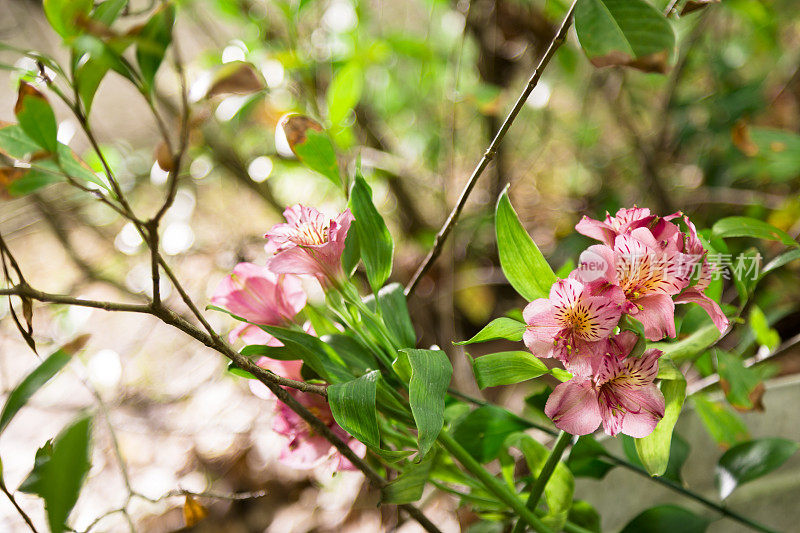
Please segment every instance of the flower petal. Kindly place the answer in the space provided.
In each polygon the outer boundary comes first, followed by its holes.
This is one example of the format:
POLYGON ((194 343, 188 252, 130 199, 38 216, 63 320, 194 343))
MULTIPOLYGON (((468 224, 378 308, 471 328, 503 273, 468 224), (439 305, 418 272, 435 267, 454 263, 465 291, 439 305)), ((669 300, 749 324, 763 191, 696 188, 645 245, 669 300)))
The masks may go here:
POLYGON ((593 432, 601 422, 596 393, 592 388, 590 382, 572 380, 559 384, 550 395, 545 406, 545 412, 553 421, 558 428, 574 435, 585 435, 593 432))

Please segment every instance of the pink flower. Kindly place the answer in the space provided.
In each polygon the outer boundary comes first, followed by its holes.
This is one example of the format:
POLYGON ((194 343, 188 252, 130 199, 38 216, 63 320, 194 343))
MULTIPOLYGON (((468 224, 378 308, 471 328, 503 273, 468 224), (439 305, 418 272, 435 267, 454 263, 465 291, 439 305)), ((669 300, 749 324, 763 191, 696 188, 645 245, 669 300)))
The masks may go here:
POLYGON ((348 208, 334 219, 330 219, 315 209, 298 205, 286 209, 284 213, 287 223, 277 224, 264 236, 269 239, 266 251, 275 255, 268 260, 268 269, 277 274, 315 275, 323 284, 337 281, 343 277, 341 258, 345 244, 345 239, 354 218, 348 208))
MULTIPOLYGON (((231 312, 255 324, 266 325, 282 325, 290 322, 306 304, 306 296, 299 280, 293 276, 276 275, 264 267, 249 263, 239 263, 234 267, 233 272, 220 283, 211 299, 213 304, 226 308, 231 312)), ((255 325, 248 323, 243 323, 230 332, 229 339, 233 343, 238 336, 250 344, 260 344, 281 345, 278 341, 255 325)))
POLYGON ((548 399, 544 411, 553 421, 557 427, 574 435, 583 435, 591 433, 602 423, 605 432, 612 436, 622 433, 639 439, 650 434, 664 415, 665 403, 663 395, 653 382, 658 372, 658 359, 662 353, 658 350, 650 349, 639 358, 614 355, 604 358, 597 374, 592 378, 578 377, 557 386, 548 399))
POLYGON ((605 221, 600 221, 584 216, 576 226, 576 230, 582 234, 600 241, 609 246, 613 246, 617 236, 627 234, 638 228, 646 228, 650 230, 656 240, 662 242, 675 241, 679 228, 669 221, 680 216, 680 212, 666 217, 661 217, 651 214, 649 209, 634 207, 620 209, 613 218, 607 212, 605 221))
POLYGON ((620 303, 624 302, 624 295, 617 287, 606 287, 604 281, 586 284, 574 279, 559 280, 551 287, 549 299, 537 299, 526 307, 523 314, 527 327, 523 337, 524 342, 531 352, 539 357, 554 357, 562 361, 570 372, 582 375, 589 375, 596 369, 602 356, 608 349, 608 340, 621 316, 620 303), (602 287, 604 291, 602 296, 595 295, 602 287))
POLYGON ((630 314, 642 323, 648 340, 659 340, 666 336, 675 337, 673 297, 689 285, 690 269, 685 268, 690 259, 671 246, 662 246, 663 242, 658 242, 648 228, 636 228, 629 234, 616 236, 613 248, 606 245, 593 245, 581 254, 579 267, 576 273, 577 279, 588 280, 603 279, 612 285, 616 285, 622 290, 627 301, 622 312, 630 314))
POLYGON ((710 284, 715 268, 708 260, 707 251, 699 240, 695 226, 688 218, 684 216, 684 221, 689 229, 688 233, 684 234, 684 253, 691 257, 694 262, 691 266, 693 275, 697 275, 697 282, 683 290, 675 299, 675 303, 696 303, 707 312, 718 329, 723 332, 728 328, 729 320, 716 302, 704 293, 710 284))
MULTIPOLYGON (((277 402, 276 411, 273 421, 273 430, 287 438, 285 445, 279 457, 280 461, 288 466, 298 469, 310 469, 330 461, 334 462, 337 470, 355 470, 354 466, 331 445, 324 437, 320 435, 304 420, 282 402, 277 402)), ((366 452, 366 447, 343 430, 334 420, 329 407, 325 399, 315 394, 305 393, 292 389, 287 389, 298 401, 318 418, 362 458, 366 452)), ((286 378, 298 380, 302 379, 300 371, 303 362, 299 360, 283 361, 261 358, 258 365, 286 378)))

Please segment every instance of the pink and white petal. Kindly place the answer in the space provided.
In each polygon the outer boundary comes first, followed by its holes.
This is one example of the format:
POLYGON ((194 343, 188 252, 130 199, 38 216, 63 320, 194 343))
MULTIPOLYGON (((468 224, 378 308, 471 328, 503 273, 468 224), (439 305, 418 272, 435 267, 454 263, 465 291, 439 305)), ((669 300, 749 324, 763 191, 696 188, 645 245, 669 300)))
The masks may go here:
POLYGON ((289 379, 302 380, 301 371, 303 360, 277 360, 265 357, 261 357, 257 362, 257 365, 262 368, 269 370, 279 376, 289 379))
POLYGON ((294 439, 290 440, 283 449, 279 457, 280 462, 289 467, 300 470, 307 470, 320 465, 329 458, 333 450, 331 444, 323 437, 319 436, 297 435, 294 439))
POLYGON ((648 340, 657 341, 662 339, 667 336, 673 338, 676 336, 676 332, 674 318, 674 302, 670 296, 663 294, 653 294, 637 299, 635 302, 639 309, 631 315, 641 322, 644 327, 645 336, 648 340))
POLYGON ((552 286, 549 294, 549 298, 554 307, 570 308, 576 305, 580 298, 584 287, 583 283, 575 279, 558 279, 552 286))
POLYGON ((691 303, 695 303, 705 310, 721 333, 725 332, 729 326, 729 320, 718 304, 714 300, 692 287, 690 287, 675 298, 674 302, 678 304, 691 303))
POLYGON ((617 232, 606 223, 584 216, 582 218, 575 227, 576 231, 586 236, 602 242, 607 245, 612 246, 617 232))
POLYGON ((283 344, 274 337, 257 326, 249 323, 242 323, 233 329, 229 335, 229 342, 233 343, 236 338, 241 338, 245 344, 252 345, 283 346, 283 344))
POLYGON ((642 387, 628 393, 628 399, 637 401, 638 407, 637 411, 630 410, 623 416, 622 431, 625 434, 635 438, 642 438, 652 433, 659 421, 663 418, 665 410, 665 401, 662 393, 655 385, 651 384, 648 386, 642 387))
POLYGON ((621 316, 621 310, 619 305, 611 299, 598 296, 582 297, 580 301, 580 306, 586 309, 588 322, 586 327, 576 331, 576 335, 588 341, 598 341, 610 337, 618 323, 621 316))
POLYGON ((616 408, 612 409, 609 403, 605 401, 601 397, 599 404, 599 409, 601 416, 603 428, 606 434, 613 437, 622 431, 624 418, 626 415, 625 411, 616 408))
POLYGON ((596 394, 589 381, 581 381, 572 380, 559 384, 550 395, 545 406, 545 414, 551 418, 557 427, 573 435, 584 435, 592 433, 601 422, 601 418, 596 394))
POLYGON ((303 249, 299 247, 293 247, 285 250, 270 258, 267 262, 267 266, 273 273, 278 274, 311 275, 317 276, 324 273, 318 262, 303 249))
POLYGON ((593 282, 605 282, 611 285, 617 285, 617 257, 613 248, 606 245, 593 245, 584 250, 579 257, 579 263, 577 268, 570 276, 571 279, 575 279, 587 284, 593 282))
POLYGON ((612 337, 609 341, 609 352, 621 359, 623 359, 628 356, 638 341, 638 335, 630 330, 625 330, 612 337))
MULTIPOLYGON (((367 449, 366 445, 365 445, 356 439, 351 439, 348 443, 348 445, 351 449, 358 457, 363 458, 365 457, 367 449)), ((345 457, 341 453, 337 453, 338 459, 337 470, 342 471, 354 471, 358 469, 345 457)))

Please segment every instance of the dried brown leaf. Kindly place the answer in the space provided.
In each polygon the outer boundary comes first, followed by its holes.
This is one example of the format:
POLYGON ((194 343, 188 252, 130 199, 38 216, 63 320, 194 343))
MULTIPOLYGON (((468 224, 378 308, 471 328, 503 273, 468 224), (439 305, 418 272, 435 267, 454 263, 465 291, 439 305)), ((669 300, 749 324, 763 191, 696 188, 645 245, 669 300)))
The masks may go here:
POLYGON ((175 169, 175 160, 166 142, 162 139, 156 147, 155 152, 155 157, 159 167, 167 173, 175 169))
POLYGON ((297 145, 302 144, 307 139, 307 131, 311 129, 318 132, 323 131, 323 127, 316 121, 304 115, 296 114, 287 114, 280 119, 278 127, 283 129, 285 135, 289 145, 293 151, 297 145))
POLYGON ((208 516, 208 510, 198 502, 190 495, 187 494, 183 508, 183 514, 186 526, 191 527, 198 523, 208 516))
POLYGON ((741 152, 749 157, 753 157, 758 154, 759 150, 758 146, 751 140, 749 129, 747 124, 744 120, 739 120, 734 125, 731 131, 731 138, 733 143, 741 152))
POLYGON ((236 94, 241 95, 250 94, 262 90, 265 86, 259 75, 251 64, 241 61, 236 61, 224 65, 217 74, 206 95, 208 98, 219 95, 226 94, 236 94))
POLYGON ((682 16, 693 12, 707 7, 711 4, 716 4, 721 2, 721 0, 689 0, 684 6, 680 14, 682 16))
POLYGON ((25 98, 30 97, 38 98, 46 101, 46 97, 39 91, 31 85, 23 81, 19 84, 18 97, 14 109, 15 114, 19 114, 22 109, 25 98))
POLYGON ((591 59, 591 63, 598 68, 613 66, 622 66, 634 68, 645 72, 658 73, 666 73, 669 69, 669 53, 665 50, 652 54, 636 58, 632 57, 628 54, 618 51, 613 51, 603 56, 598 56, 591 59))

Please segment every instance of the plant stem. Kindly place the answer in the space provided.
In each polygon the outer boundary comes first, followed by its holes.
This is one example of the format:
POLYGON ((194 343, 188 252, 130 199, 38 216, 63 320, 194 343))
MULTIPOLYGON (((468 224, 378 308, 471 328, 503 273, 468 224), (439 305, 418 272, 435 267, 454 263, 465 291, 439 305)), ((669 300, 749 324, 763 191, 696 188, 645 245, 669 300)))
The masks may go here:
MULTIPOLYGON (((532 511, 536 509, 538 503, 544 491, 546 485, 552 475, 566 448, 571 441, 572 435, 561 430, 552 450, 533 485, 526 504, 527 508, 532 511)), ((525 525, 520 519, 514 527, 512 533, 522 533, 525 529, 525 525)))
POLYGON ((645 470, 635 465, 629 463, 610 454, 605 454, 604 457, 619 466, 622 466, 634 472, 647 477, 653 481, 695 500, 709 508, 712 509, 726 517, 739 522, 754 530, 766 533, 778 533, 774 530, 754 521, 706 498, 670 480, 659 476, 657 477, 650 476, 645 470))
POLYGON ((470 472, 481 481, 486 488, 514 511, 520 517, 520 521, 523 521, 539 533, 552 533, 551 529, 544 524, 506 484, 499 480, 488 471, 459 444, 446 430, 442 430, 438 438, 439 443, 470 472))

